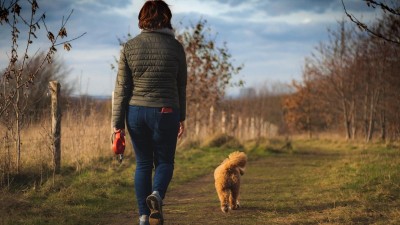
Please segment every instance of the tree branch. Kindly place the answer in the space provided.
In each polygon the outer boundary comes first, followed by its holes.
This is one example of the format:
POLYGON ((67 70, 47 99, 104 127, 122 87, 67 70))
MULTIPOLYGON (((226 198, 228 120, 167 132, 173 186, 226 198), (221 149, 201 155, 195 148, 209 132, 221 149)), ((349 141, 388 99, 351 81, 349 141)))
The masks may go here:
MULTIPOLYGON (((341 0, 345 13, 353 23, 355 23, 361 30, 365 31, 371 35, 384 40, 392 43, 399 44, 400 46, 400 41, 398 40, 394 40, 386 37, 378 32, 376 32, 372 30, 365 24, 360 21, 353 15, 348 12, 345 5, 343 0, 341 0)), ((379 5, 384 10, 386 10, 396 15, 398 15, 400 14, 393 9, 392 9, 382 3, 378 3, 372 0, 364 0, 366 1, 368 6, 372 5, 371 4, 375 5, 379 5)), ((374 7, 375 9, 375 6, 371 6, 374 7)))
POLYGON ((63 44, 68 43, 77 39, 78 39, 87 34, 87 32, 85 32, 80 35, 72 39, 62 42, 55 44, 54 45, 54 46, 58 46, 63 44))
POLYGON ((371 7, 376 8, 376 6, 378 6, 384 11, 388 11, 393 14, 396 15, 400 16, 400 12, 399 12, 396 10, 390 7, 389 7, 385 4, 381 2, 377 2, 373 0, 364 0, 370 8, 371 7))

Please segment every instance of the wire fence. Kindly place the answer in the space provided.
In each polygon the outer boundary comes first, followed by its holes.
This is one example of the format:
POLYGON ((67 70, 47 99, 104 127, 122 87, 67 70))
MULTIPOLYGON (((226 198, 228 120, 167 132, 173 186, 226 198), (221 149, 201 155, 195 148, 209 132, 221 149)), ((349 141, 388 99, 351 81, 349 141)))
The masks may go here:
POLYGON ((234 112, 223 110, 215 110, 213 106, 209 108, 208 118, 204 117, 192 117, 188 116, 187 125, 188 126, 186 137, 193 139, 205 139, 215 134, 222 134, 231 136, 241 141, 244 141, 263 137, 266 138, 271 138, 278 135, 278 126, 271 123, 262 117, 251 116, 251 117, 235 114, 234 112))
MULTIPOLYGON (((61 167, 79 171, 92 165, 94 161, 100 158, 112 158, 113 154, 111 150, 111 100, 84 100, 80 99, 74 103, 65 104, 62 110, 60 147, 61 151, 60 159, 61 167)), ((278 135, 278 127, 261 117, 252 116, 248 117, 236 114, 228 110, 221 110, 210 107, 208 112, 202 116, 187 115, 185 134, 180 142, 193 140, 202 141, 216 134, 231 136, 242 142, 247 140, 261 138, 272 138, 278 135)), ((21 173, 29 173, 42 178, 48 176, 54 165, 54 138, 52 129, 51 110, 37 108, 34 115, 43 115, 41 119, 31 120, 27 119, 21 131, 21 146, 20 159, 21 173)), ((15 146, 15 135, 12 130, 1 127, 0 156, 0 185, 4 186, 11 182, 10 175, 15 174, 17 153, 15 146)), ((125 155, 133 155, 129 135, 125 155)))

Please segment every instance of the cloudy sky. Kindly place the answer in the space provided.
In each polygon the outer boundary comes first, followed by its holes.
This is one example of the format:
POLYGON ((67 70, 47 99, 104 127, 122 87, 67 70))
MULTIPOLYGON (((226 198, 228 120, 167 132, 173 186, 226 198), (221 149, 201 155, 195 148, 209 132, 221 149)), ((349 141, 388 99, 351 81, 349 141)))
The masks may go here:
MULTIPOLYGON (((172 10, 173 16, 172 24, 177 29, 182 29, 203 19, 207 20, 208 26, 216 33, 219 43, 226 41, 235 65, 243 64, 244 68, 235 79, 243 79, 246 83, 246 87, 254 87, 259 88, 266 84, 278 82, 288 83, 292 80, 300 80, 303 62, 305 57, 310 56, 314 48, 321 42, 326 42, 328 38, 327 29, 337 27, 337 21, 346 18, 343 11, 341 0, 166 0, 172 10)), ((123 38, 128 32, 134 35, 139 34, 137 15, 145 0, 38 0, 40 10, 46 13, 46 20, 49 27, 55 29, 60 25, 63 17, 74 11, 67 25, 68 37, 74 37, 86 32, 85 36, 71 43, 73 48, 70 52, 58 51, 71 71, 69 79, 75 83, 77 93, 81 93, 93 95, 111 95, 116 75, 109 65, 114 62, 114 57, 119 55, 119 49, 118 38, 123 38)), ((369 9, 362 0, 344 0, 348 10, 366 22, 376 18, 377 11, 369 9)), ((9 45, 6 41, 8 33, 0 26, 0 47, 1 51, 0 60, 0 68, 4 68, 9 54, 9 45)), ((231 95, 235 95, 239 92, 237 88, 232 88, 227 92, 231 95)))

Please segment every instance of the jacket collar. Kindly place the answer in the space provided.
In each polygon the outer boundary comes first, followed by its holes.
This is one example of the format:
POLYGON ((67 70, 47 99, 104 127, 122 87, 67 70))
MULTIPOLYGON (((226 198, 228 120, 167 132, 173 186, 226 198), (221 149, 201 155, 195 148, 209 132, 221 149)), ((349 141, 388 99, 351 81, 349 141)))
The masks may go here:
POLYGON ((145 29, 141 30, 142 33, 146 33, 153 32, 166 34, 171 36, 175 37, 174 31, 171 29, 167 28, 163 28, 161 29, 149 30, 145 29))

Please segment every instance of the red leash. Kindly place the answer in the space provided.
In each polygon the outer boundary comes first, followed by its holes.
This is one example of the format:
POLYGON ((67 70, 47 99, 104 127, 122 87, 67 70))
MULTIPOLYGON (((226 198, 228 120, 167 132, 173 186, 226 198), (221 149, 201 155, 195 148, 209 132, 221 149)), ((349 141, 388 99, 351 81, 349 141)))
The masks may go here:
POLYGON ((117 157, 117 160, 121 163, 123 159, 123 156, 125 148, 125 133, 120 130, 117 131, 112 134, 111 142, 112 140, 112 149, 114 153, 117 157))

